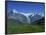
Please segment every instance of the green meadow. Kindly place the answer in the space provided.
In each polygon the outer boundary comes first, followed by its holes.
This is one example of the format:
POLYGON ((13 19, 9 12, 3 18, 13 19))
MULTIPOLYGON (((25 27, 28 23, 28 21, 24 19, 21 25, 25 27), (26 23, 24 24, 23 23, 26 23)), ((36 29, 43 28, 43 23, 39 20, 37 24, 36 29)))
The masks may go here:
MULTIPOLYGON (((33 33, 40 32, 44 32, 45 31, 44 26, 44 24, 42 24, 39 22, 36 24, 34 24, 35 22, 31 24, 25 23, 20 23, 22 22, 18 23, 14 20, 10 19, 8 19, 7 22, 7 33, 9 34, 14 33, 12 34, 19 33, 33 33)), ((44 23, 44 22, 43 21, 43 23, 44 23)))

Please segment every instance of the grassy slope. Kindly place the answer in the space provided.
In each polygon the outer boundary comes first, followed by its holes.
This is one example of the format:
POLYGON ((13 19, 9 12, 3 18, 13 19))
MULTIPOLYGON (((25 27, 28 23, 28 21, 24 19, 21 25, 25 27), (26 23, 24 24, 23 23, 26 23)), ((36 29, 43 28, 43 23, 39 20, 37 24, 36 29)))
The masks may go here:
POLYGON ((44 30, 44 28, 40 25, 35 25, 31 24, 33 25, 24 23, 19 23, 19 24, 14 21, 16 20, 8 20, 7 23, 8 21, 7 26, 7 33, 22 33, 26 32, 24 33, 31 32, 43 32, 44 30))

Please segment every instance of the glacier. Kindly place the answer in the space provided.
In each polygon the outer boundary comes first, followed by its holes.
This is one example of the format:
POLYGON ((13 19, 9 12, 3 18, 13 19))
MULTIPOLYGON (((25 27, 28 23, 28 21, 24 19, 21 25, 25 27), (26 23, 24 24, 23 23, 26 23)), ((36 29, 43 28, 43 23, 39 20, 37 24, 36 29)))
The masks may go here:
POLYGON ((42 16, 40 15, 40 13, 38 14, 36 11, 35 13, 23 13, 23 12, 18 12, 15 9, 12 10, 12 13, 10 12, 10 13, 8 12, 9 14, 8 14, 9 16, 8 16, 8 19, 15 19, 15 20, 19 20, 20 22, 22 22, 22 23, 29 23, 30 24, 32 22, 36 21, 36 20, 38 20, 42 18, 42 16), (11 13, 11 14, 10 13, 11 13), (10 14, 10 15, 9 14, 10 14), (12 15, 12 16, 11 16, 12 15))

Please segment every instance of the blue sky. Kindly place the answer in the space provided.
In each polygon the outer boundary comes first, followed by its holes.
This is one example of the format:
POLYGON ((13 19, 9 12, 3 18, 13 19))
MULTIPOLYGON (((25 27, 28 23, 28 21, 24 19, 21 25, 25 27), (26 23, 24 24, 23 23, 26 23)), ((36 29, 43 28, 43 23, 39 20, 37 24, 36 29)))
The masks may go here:
POLYGON ((31 3, 23 2, 8 2, 7 5, 7 10, 17 9, 16 10, 16 11, 21 12, 28 13, 35 12, 39 13, 44 14, 45 8, 44 4, 40 3, 36 3, 30 2, 31 3))

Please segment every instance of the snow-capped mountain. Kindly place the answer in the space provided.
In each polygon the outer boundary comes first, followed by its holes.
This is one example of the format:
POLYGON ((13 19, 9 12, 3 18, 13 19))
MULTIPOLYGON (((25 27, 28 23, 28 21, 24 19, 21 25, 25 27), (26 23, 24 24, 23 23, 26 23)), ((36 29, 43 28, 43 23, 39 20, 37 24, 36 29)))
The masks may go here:
POLYGON ((32 16, 28 16, 30 17, 30 22, 33 22, 42 18, 40 15, 36 14, 32 16))
POLYGON ((36 13, 27 13, 17 12, 17 11, 13 9, 13 10, 8 12, 7 15, 8 15, 8 19, 13 19, 18 20, 23 23, 29 23, 33 22, 42 18, 42 16, 40 14, 36 13))

